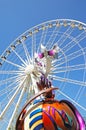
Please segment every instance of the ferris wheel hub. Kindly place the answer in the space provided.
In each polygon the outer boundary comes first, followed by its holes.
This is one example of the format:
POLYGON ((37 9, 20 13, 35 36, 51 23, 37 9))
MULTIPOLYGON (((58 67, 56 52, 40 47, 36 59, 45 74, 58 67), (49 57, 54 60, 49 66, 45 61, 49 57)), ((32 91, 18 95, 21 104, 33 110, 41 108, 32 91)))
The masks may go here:
POLYGON ((25 73, 26 75, 31 74, 34 70, 34 65, 31 64, 29 65, 25 68, 25 73))

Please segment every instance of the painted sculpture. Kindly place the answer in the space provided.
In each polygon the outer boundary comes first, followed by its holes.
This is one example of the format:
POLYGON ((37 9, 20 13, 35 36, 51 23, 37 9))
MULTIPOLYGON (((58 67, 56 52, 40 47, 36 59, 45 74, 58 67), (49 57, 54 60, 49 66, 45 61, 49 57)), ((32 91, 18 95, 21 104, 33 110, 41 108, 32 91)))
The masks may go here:
MULTIPOLYGON (((66 100, 63 100, 59 101, 55 100, 55 96, 53 91, 54 91, 59 88, 57 88, 53 87, 51 82, 47 77, 47 72, 48 70, 49 72, 49 67, 48 69, 46 72, 42 71, 41 73, 40 80, 36 82, 34 81, 35 82, 37 87, 35 96, 34 96, 26 103, 19 116, 16 123, 16 130, 85 130, 85 122, 82 117, 78 111, 73 105, 73 104, 66 100)), ((43 46, 43 53, 42 51, 39 55, 38 53, 38 58, 42 59, 45 58, 47 62, 51 65, 51 60, 50 62, 49 57, 53 58, 58 57, 58 52, 59 48, 55 46, 54 46, 52 50, 48 50, 47 52, 43 46)), ((43 65, 36 57, 35 61, 38 66, 44 68, 42 67, 46 67, 47 68, 45 64, 43 65)), ((34 72, 33 74, 35 75, 34 72)))

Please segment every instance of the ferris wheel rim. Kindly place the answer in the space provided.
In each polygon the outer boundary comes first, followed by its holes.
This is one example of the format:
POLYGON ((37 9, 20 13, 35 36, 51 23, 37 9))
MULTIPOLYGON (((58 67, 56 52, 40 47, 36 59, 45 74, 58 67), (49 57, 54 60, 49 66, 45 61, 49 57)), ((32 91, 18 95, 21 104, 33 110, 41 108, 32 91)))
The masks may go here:
POLYGON ((3 51, 0 57, 3 56, 3 55, 10 46, 11 45, 17 41, 19 38, 20 40, 20 37, 24 35, 26 33, 31 30, 33 30, 33 28, 35 28, 41 25, 52 22, 57 21, 66 21, 79 23, 85 26, 86 26, 86 24, 83 22, 78 21, 80 20, 68 19, 57 19, 53 20, 49 20, 40 24, 38 24, 33 27, 32 27, 24 32, 25 33, 21 33, 14 41, 13 39, 13 43, 12 41, 8 47, 7 47, 5 51, 3 51))
MULTIPOLYGON (((57 20, 52 20, 45 22, 44 22, 33 27, 28 30, 15 39, 6 49, 2 54, 0 57, 0 60, 3 55, 4 57, 4 53, 5 54, 8 49, 9 51, 10 46, 15 44, 17 40, 21 39, 22 35, 23 36, 28 32, 35 29, 36 28, 42 26, 40 25, 45 25, 45 24, 54 22, 59 21, 67 21, 71 23, 72 22, 79 23, 77 24, 81 24, 85 27, 83 27, 85 31, 86 27, 86 24, 79 21, 68 19, 55 19, 57 20)), ((83 52, 85 63, 86 66, 85 54, 84 56, 84 50, 83 52)), ((66 79, 67 82, 67 77, 63 79, 64 81, 66 79)), ((79 46, 81 45, 77 45, 81 48, 83 48, 79 46)), ((80 84, 83 85, 83 82, 80 84)), ((84 81, 84 77, 83 75, 83 79, 84 81)), ((76 81, 76 83, 80 83, 78 82, 76 81)), ((64 66, 67 67, 67 65, 64 66)), ((5 70, 4 73, 6 73, 5 70)), ((65 53, 64 52, 64 54, 65 54, 65 53)), ((8 54, 8 56, 9 56, 9 55, 8 54)), ((66 61, 67 63, 67 60, 66 61)), ((85 71, 84 72, 85 74, 85 71)), ((68 80, 69 80, 69 79, 68 78, 68 80)), ((72 83, 72 80, 71 81, 72 83)), ((73 80, 73 82, 74 82, 74 81, 73 80)), ((86 83, 85 84, 86 86, 86 83)), ((59 90, 59 92, 60 92, 60 91, 59 90)), ((0 116, 1 116, 1 115, 0 114, 0 116)))

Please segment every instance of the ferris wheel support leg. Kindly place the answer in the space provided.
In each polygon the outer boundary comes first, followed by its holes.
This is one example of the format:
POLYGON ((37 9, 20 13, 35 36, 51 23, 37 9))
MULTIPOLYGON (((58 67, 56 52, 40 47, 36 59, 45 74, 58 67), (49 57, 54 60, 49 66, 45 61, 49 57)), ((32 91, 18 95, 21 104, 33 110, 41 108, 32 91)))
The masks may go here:
POLYGON ((16 96, 23 84, 26 78, 25 78, 21 84, 20 83, 20 87, 18 87, 18 88, 12 97, 9 102, 4 109, 0 116, 0 119, 3 118, 4 115, 10 106, 10 105, 16 96))
POLYGON ((10 127, 14 118, 18 108, 21 102, 21 100, 25 91, 25 87, 24 86, 22 90, 19 98, 14 111, 8 125, 7 130, 9 130, 10 127))

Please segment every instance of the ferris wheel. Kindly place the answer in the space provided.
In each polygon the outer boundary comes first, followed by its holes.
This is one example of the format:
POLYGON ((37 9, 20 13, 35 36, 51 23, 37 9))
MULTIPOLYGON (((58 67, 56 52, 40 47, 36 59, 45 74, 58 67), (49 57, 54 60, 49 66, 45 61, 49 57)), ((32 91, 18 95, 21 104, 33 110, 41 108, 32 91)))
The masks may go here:
POLYGON ((68 100, 74 104, 81 114, 81 115, 86 117, 86 24, 83 23, 75 20, 65 19, 55 19, 57 20, 48 21, 40 24, 28 30, 21 35, 10 44, 2 54, 0 57, 0 130, 15 130, 16 121, 24 105, 34 94, 38 93, 37 86, 37 81, 38 83, 41 75, 41 74, 46 75, 47 79, 49 79, 54 87, 60 88, 59 89, 55 91, 55 98, 59 100, 65 99, 68 100))

